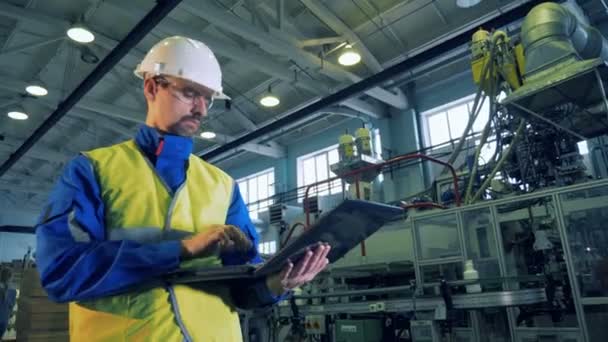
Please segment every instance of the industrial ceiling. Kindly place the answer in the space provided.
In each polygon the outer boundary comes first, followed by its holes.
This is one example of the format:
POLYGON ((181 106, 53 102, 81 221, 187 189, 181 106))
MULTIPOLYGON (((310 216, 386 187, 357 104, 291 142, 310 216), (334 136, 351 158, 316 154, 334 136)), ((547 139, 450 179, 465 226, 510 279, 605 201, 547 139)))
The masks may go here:
MULTIPOLYGON (((115 143, 129 138, 144 120, 146 108, 139 81, 131 72, 154 42, 171 35, 183 35, 205 41, 218 55, 224 74, 224 87, 232 99, 231 106, 215 105, 205 123, 205 129, 215 132, 217 137, 211 140, 195 138, 195 150, 200 154, 254 131, 276 119, 389 68, 465 29, 472 29, 481 18, 495 16, 526 1, 485 0, 472 8, 459 8, 454 0, 337 0, 333 1, 311 0, 202 0, 182 1, 131 49, 55 124, 0 177, 0 203, 5 207, 39 209, 64 165, 80 151, 115 143), (350 67, 339 65, 337 58, 348 43, 361 54, 362 62, 350 67), (258 100, 270 90, 282 100, 278 106, 271 108, 262 107, 258 100)), ((0 160, 6 164, 10 157, 112 52, 158 3, 151 0, 124 1, 114 0, 71 1, 3 0, 0 4, 0 122, 0 160), (66 30, 76 24, 83 25, 95 35, 95 40, 87 44, 75 43, 66 36, 66 30), (47 96, 35 97, 25 94, 25 86, 40 81, 49 91, 47 96), (29 114, 28 120, 12 120, 5 114, 16 108, 29 114)), ((258 155, 273 158, 285 157, 287 143, 292 139, 305 137, 357 115, 382 118, 392 110, 406 109, 410 101, 399 87, 384 83, 297 122, 279 136, 246 143, 231 151, 231 165, 258 155)), ((454 63, 456 70, 466 68, 467 51, 462 50, 454 63)))

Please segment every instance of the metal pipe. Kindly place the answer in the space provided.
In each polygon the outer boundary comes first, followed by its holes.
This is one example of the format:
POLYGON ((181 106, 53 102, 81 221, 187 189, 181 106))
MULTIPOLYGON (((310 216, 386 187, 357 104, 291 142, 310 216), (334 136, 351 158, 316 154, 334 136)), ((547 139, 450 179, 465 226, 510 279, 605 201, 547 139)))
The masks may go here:
POLYGON ((295 297, 298 299, 307 299, 316 298, 333 297, 356 296, 360 295, 381 294, 400 292, 405 291, 412 290, 412 286, 406 285, 408 286, 399 286, 378 288, 359 290, 355 290, 334 292, 322 293, 306 295, 301 295, 295 297))
POLYGON ((522 106, 514 102, 508 104, 526 113, 531 115, 536 118, 557 128, 558 129, 570 134, 575 137, 581 140, 587 140, 588 138, 569 129, 564 127, 561 125, 551 120, 546 118, 541 115, 522 106))
POLYGON ((601 58, 606 62, 608 58, 608 43, 597 29, 586 25, 578 20, 576 16, 565 7, 555 3, 547 2, 534 7, 526 17, 522 25, 521 36, 526 58, 526 77, 573 56, 579 56, 584 59, 601 58))
POLYGON ((61 102, 57 108, 34 132, 0 167, 0 177, 4 174, 24 155, 64 116, 79 102, 81 98, 85 95, 125 56, 161 21, 178 5, 180 4, 181 0, 166 0, 158 2, 152 9, 129 33, 99 64, 73 91, 65 100, 61 102))
POLYGON ((533 0, 507 11, 502 15, 488 20, 441 43, 431 47, 395 65, 326 97, 267 125, 204 154, 200 157, 206 160, 234 149, 241 145, 280 129, 285 125, 302 119, 327 107, 332 106, 392 79, 445 53, 469 43, 470 38, 479 26, 490 27, 500 27, 508 25, 524 17, 533 7, 542 1, 533 0))

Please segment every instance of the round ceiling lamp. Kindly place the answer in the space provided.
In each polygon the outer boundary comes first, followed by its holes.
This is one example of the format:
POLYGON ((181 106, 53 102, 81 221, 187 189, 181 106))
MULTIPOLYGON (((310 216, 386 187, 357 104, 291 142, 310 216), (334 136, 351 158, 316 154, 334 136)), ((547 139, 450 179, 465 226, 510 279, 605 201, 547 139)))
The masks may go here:
POLYGON ((94 41, 95 37, 93 33, 89 30, 80 24, 76 24, 67 30, 67 34, 69 38, 76 42, 81 43, 90 43, 94 41))
POLYGON ((205 131, 201 133, 200 134, 200 135, 202 138, 210 140, 215 138, 216 137, 216 133, 209 131, 205 131))
POLYGON ((482 1, 480 0, 456 0, 456 3, 458 7, 463 8, 469 8, 473 7, 477 5, 482 1))
POLYGON ((270 87, 269 85, 268 91, 259 101, 262 106, 267 107, 275 107, 279 105, 280 103, 280 99, 272 93, 271 85, 270 87))
POLYGON ((8 112, 7 115, 10 118, 14 120, 27 120, 29 116, 28 115, 23 108, 19 107, 8 112))
POLYGON ((338 62, 342 65, 347 66, 351 66, 356 64, 360 62, 361 60, 361 56, 358 52, 353 49, 351 45, 346 45, 346 47, 340 56, 339 55, 338 62))
POLYGON ((41 96, 45 96, 48 94, 48 90, 44 84, 40 81, 35 81, 28 85, 25 89, 27 93, 33 96, 39 97, 41 96))

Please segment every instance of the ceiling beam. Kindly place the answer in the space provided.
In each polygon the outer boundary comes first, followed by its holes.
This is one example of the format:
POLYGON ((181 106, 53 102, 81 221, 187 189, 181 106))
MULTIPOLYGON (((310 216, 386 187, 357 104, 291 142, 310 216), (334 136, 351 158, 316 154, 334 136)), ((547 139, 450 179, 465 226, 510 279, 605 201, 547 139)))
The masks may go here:
MULTIPOLYGON (((256 154, 273 158, 278 159, 285 158, 287 154, 287 151, 285 147, 279 144, 274 142, 260 144, 252 143, 243 145, 238 148, 241 150, 251 152, 256 154)), ((231 141, 235 139, 235 137, 229 135, 221 134, 216 133, 216 138, 210 140, 220 143, 226 143, 231 141)))
MULTIPOLYGON (((27 152, 27 156, 33 158, 50 162, 63 162, 67 159, 73 157, 73 154, 64 152, 59 150, 43 146, 44 145, 36 145, 37 146, 27 152)), ((4 139, 0 145, 0 151, 11 153, 15 151, 19 147, 21 143, 20 139, 4 135, 4 139)))
POLYGON ((383 69, 381 65, 377 59, 365 45, 355 32, 349 27, 335 14, 325 5, 318 0, 300 0, 313 14, 338 34, 345 37, 348 41, 348 43, 356 47, 361 52, 363 62, 369 67, 372 72, 376 73, 382 71, 383 69))
POLYGON ((3 225, 1 226, 0 227, 0 232, 16 233, 29 234, 35 234, 35 227, 21 226, 7 225, 3 225))
POLYGON ((57 41, 63 40, 68 38, 64 35, 58 37, 52 38, 44 38, 31 42, 26 43, 24 44, 0 51, 0 58, 8 56, 14 58, 13 54, 23 51, 43 46, 53 43, 57 41))
POLYGON ((240 147, 243 150, 256 154, 269 157, 276 159, 281 159, 286 157, 287 153, 285 147, 278 148, 271 146, 266 146, 263 144, 247 144, 240 147))
POLYGON ((380 104, 373 104, 369 102, 364 101, 357 98, 351 98, 340 103, 340 104, 349 108, 357 111, 370 117, 374 119, 380 119, 386 117, 387 110, 386 105, 380 104))
POLYGON ((297 44, 299 48, 314 46, 324 45, 329 44, 344 43, 347 39, 341 36, 338 36, 334 37, 316 38, 312 39, 300 40, 297 44))
MULTIPOLYGON (((269 33, 265 32, 259 28, 246 23, 234 15, 229 14, 213 3, 202 3, 186 2, 182 4, 182 8, 208 21, 214 25, 230 31, 243 37, 257 44, 264 49, 272 53, 285 56, 290 58, 301 65, 311 70, 314 70, 340 82, 357 82, 362 80, 362 78, 335 65, 297 47, 297 40, 283 36, 279 36, 278 32, 269 33)), ((407 101, 403 95, 394 93, 379 87, 375 87, 364 92, 373 97, 394 107, 404 109, 408 106, 407 101)))
POLYGON ((285 11, 284 0, 275 0, 276 6, 277 29, 282 30, 284 29, 285 19, 285 11))

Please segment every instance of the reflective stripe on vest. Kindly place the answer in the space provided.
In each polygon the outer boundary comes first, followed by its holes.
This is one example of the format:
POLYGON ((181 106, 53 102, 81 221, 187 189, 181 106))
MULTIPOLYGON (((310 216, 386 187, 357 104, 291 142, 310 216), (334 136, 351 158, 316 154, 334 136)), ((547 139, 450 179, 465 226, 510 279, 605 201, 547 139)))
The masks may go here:
MULTIPOLYGON (((135 143, 131 140, 120 144, 83 153, 92 163, 100 188, 105 210, 105 219, 107 238, 113 240, 127 239, 147 243, 179 239, 192 234, 203 231, 213 224, 224 224, 231 200, 234 183, 232 179, 221 170, 191 155, 185 183, 173 195, 135 143)), ((125 294, 70 304, 70 335, 72 341, 181 341, 188 336, 194 341, 216 341, 229 342, 242 340, 238 316, 227 288, 211 285, 196 287, 179 285, 168 288, 159 283, 125 294)), ((221 260, 216 257, 195 260, 196 264, 221 264, 221 260)))

